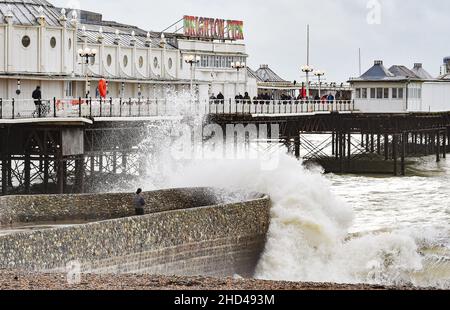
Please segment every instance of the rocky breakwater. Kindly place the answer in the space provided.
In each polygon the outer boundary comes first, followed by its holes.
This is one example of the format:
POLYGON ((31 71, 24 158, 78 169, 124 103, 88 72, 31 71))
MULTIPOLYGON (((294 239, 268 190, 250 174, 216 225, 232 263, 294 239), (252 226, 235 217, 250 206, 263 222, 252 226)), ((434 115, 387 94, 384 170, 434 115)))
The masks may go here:
POLYGON ((145 193, 147 204, 145 216, 135 216, 132 204, 132 194, 68 195, 0 197, 0 229, 27 223, 69 221, 86 221, 90 223, 19 232, 0 236, 0 268, 39 272, 66 272, 73 269, 85 273, 112 273, 116 274, 139 273, 162 275, 203 275, 226 276, 237 274, 244 276, 251 276, 264 247, 270 220, 270 198, 264 195, 252 193, 227 193, 218 190, 202 188, 193 189, 173 189, 145 193))

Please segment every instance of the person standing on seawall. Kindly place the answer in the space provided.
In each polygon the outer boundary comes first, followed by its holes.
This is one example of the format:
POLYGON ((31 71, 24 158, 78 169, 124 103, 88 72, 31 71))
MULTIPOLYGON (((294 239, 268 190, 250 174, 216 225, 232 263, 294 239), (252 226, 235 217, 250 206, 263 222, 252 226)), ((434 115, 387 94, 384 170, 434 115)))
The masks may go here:
POLYGON ((144 199, 142 196, 142 189, 139 188, 136 193, 134 200, 134 204, 136 213, 136 215, 141 216, 145 214, 144 211, 144 207, 146 204, 144 199))

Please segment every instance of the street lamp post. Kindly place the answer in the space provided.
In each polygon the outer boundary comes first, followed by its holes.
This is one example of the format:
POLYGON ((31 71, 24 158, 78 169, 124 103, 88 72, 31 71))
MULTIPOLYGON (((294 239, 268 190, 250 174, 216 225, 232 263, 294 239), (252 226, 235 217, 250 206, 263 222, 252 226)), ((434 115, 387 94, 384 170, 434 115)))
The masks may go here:
POLYGON ((236 90, 236 94, 235 94, 237 97, 238 93, 239 75, 240 70, 246 68, 246 64, 243 62, 232 62, 231 65, 232 68, 236 70, 237 70, 237 79, 236 90))
POLYGON ((86 88, 86 97, 88 97, 90 92, 89 88, 88 71, 87 69, 92 58, 94 60, 97 54, 97 50, 86 47, 85 49, 79 49, 78 53, 82 60, 82 64, 85 68, 86 88))
POLYGON ((184 58, 185 63, 186 63, 190 65, 191 74, 190 79, 190 84, 191 98, 193 95, 193 85, 194 75, 195 65, 197 65, 200 63, 201 59, 201 57, 199 56, 189 55, 184 58))
POLYGON ((317 69, 314 73, 314 75, 318 77, 319 87, 319 96, 321 99, 321 79, 325 74, 325 72, 318 70, 317 69))
POLYGON ((313 67, 309 65, 306 65, 301 68, 302 72, 306 73, 306 94, 308 100, 310 97, 309 77, 309 74, 314 71, 313 67))

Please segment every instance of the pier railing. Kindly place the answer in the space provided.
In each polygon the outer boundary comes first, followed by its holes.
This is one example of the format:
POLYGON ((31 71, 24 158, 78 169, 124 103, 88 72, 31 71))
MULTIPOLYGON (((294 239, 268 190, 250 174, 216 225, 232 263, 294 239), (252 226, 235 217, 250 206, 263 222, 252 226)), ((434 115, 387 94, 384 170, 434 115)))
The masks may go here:
POLYGON ((315 101, 301 100, 224 100, 194 101, 187 99, 172 99, 112 98, 106 99, 94 98, 60 99, 54 98, 37 102, 32 99, 19 100, 15 99, 0 99, 0 119, 22 119, 76 117, 86 118, 119 117, 153 117, 214 114, 225 115, 283 115, 340 112, 351 112, 355 110, 354 102, 350 100, 315 101))

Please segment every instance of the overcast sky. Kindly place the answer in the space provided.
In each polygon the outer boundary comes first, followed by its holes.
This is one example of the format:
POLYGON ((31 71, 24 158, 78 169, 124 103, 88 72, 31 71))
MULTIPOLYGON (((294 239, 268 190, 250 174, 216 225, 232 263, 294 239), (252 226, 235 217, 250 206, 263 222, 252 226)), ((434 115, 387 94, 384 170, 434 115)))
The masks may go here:
POLYGON ((444 56, 450 55, 450 37, 448 33, 450 26, 450 1, 445 0, 265 0, 126 0, 48 0, 54 4, 60 6, 79 4, 82 9, 103 13, 104 19, 135 25, 147 30, 161 31, 185 15, 192 15, 243 20, 249 64, 255 70, 262 64, 268 64, 282 77, 288 80, 302 80, 300 68, 306 61, 306 26, 309 22, 311 29, 311 65, 326 72, 328 81, 341 82, 358 75, 358 48, 362 49, 362 72, 366 71, 377 59, 384 60, 386 66, 401 64, 412 67, 415 62, 422 62, 425 68, 433 75, 437 75, 444 56), (381 15, 377 16, 379 2, 381 15))

